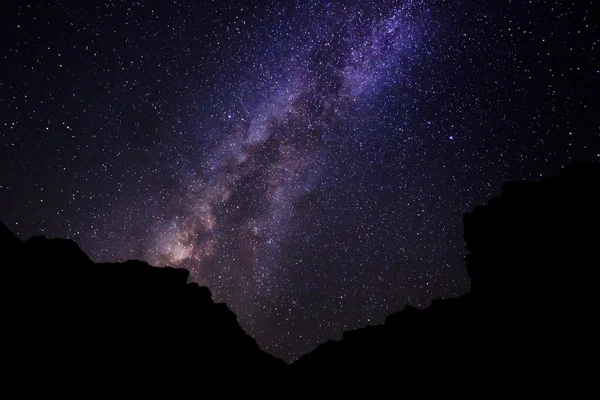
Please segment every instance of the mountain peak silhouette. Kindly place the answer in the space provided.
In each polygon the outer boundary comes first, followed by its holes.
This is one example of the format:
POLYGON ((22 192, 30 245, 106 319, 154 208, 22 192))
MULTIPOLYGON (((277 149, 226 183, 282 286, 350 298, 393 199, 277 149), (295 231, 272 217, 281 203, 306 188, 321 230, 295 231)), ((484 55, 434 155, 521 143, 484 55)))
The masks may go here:
POLYGON ((212 377, 237 377, 265 374, 276 377, 285 371, 285 363, 260 349, 256 343, 239 325, 235 315, 224 303, 214 303, 209 289, 188 281, 189 270, 168 267, 154 267, 145 262, 134 260, 118 263, 94 263, 72 240, 54 239, 38 236, 22 242, 2 224, 0 229, 3 258, 4 314, 3 360, 10 367, 12 382, 35 392, 41 388, 72 389, 73 385, 86 388, 103 387, 109 388, 150 386, 161 383, 171 385, 180 382, 212 377), (26 385, 31 378, 36 380, 36 386, 26 385))
MULTIPOLYGON (((176 268, 158 268, 137 260, 116 263, 95 263, 72 241, 39 236, 20 241, 4 224, 0 223, 0 248, 3 255, 4 319, 3 360, 10 369, 10 382, 33 394, 73 388, 75 383, 88 393, 99 386, 115 389, 123 385, 133 388, 202 383, 215 384, 206 378, 247 379, 263 383, 262 391, 286 385, 301 393, 313 393, 325 387, 338 392, 386 384, 403 393, 446 394, 540 393, 574 395, 595 378, 587 363, 595 362, 597 298, 598 245, 600 241, 600 165, 579 164, 565 167, 559 175, 539 182, 506 183, 500 196, 464 215, 464 236, 468 251, 466 268, 472 280, 471 292, 458 298, 434 300, 428 308, 420 309, 407 305, 403 310, 390 314, 382 325, 345 332, 341 340, 326 342, 290 366, 259 349, 255 341, 240 328, 235 315, 224 303, 214 303, 209 289, 189 282, 189 271, 176 268)), ((220 386, 220 393, 231 393, 232 387, 220 386)))
POLYGON ((415 391, 422 395, 464 394, 470 391, 485 395, 506 391, 522 393, 526 390, 536 390, 536 394, 545 393, 572 395, 581 389, 576 383, 590 378, 591 372, 581 359, 594 359, 598 330, 592 316, 597 315, 597 271, 600 264, 597 249, 600 239, 600 166, 593 164, 576 164, 564 168, 559 175, 539 182, 511 182, 503 186, 502 194, 464 216, 464 235, 469 253, 465 258, 472 283, 471 292, 458 298, 434 300, 425 310, 409 306, 386 317, 385 324, 344 333, 342 340, 325 343, 293 364, 294 376, 326 386, 331 384, 332 374, 362 385, 397 379, 405 394, 415 391))

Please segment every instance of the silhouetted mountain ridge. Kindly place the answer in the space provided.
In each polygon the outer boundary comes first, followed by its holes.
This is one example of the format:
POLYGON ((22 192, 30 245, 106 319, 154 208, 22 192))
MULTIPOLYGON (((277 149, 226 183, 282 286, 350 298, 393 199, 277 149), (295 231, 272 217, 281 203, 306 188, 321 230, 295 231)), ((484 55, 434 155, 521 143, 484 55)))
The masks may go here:
POLYGON ((581 381, 594 379, 586 366, 596 358, 597 273, 600 218, 600 166, 593 164, 578 164, 564 168, 560 175, 539 182, 507 183, 500 196, 464 215, 467 270, 472 280, 471 292, 458 298, 434 300, 425 310, 409 306, 388 316, 384 324, 345 332, 341 340, 326 342, 290 366, 261 350, 239 325, 235 314, 224 304, 214 304, 209 289, 187 281, 190 273, 185 269, 153 267, 144 262, 93 263, 74 241, 37 236, 22 242, 0 222, 0 246, 5 303, 5 361, 19 380, 33 376, 52 386, 70 385, 74 380, 83 385, 127 383, 145 385, 154 380, 165 382, 193 381, 211 376, 241 377, 268 376, 270 388, 286 383, 300 392, 326 387, 341 390, 399 381, 405 394, 416 389, 420 394, 500 390, 539 390, 541 386, 552 392, 570 387, 572 393, 581 381))
POLYGON ((325 386, 334 385, 333 376, 342 377, 362 388, 369 382, 383 382, 384 378, 399 379, 404 391, 419 390, 421 395, 432 391, 438 393, 463 393, 474 388, 489 391, 536 389, 540 391, 577 390, 575 382, 591 378, 587 363, 595 360, 598 329, 594 317, 598 311, 597 271, 600 264, 597 249, 600 239, 600 166, 593 164, 576 164, 564 168, 560 175, 538 182, 507 183, 502 190, 502 194, 464 216, 464 235, 469 253, 465 258, 472 283, 471 292, 459 298, 436 299, 425 310, 409 306, 388 316, 384 324, 345 332, 341 341, 328 341, 292 364, 293 376, 325 386))
POLYGON ((5 361, 20 379, 35 377, 52 386, 69 386, 74 381, 94 386, 102 382, 110 387, 124 381, 128 386, 153 382, 174 382, 213 376, 238 376, 262 374, 281 375, 286 367, 284 362, 261 350, 256 343, 239 325, 235 314, 223 303, 214 303, 209 289, 188 281, 188 270, 168 267, 158 268, 141 261, 128 261, 120 263, 93 263, 73 240, 53 239, 37 236, 25 241, 18 240, 4 225, 0 225, 0 252, 3 257, 2 269, 4 294, 10 303, 5 303, 5 361))

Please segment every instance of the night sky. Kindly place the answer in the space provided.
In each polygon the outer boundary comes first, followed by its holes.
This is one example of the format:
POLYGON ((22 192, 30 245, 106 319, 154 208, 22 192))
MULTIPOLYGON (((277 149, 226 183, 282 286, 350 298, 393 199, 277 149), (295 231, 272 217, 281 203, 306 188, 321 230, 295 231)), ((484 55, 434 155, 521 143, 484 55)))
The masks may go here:
MULTIPOLYGON (((463 263, 462 214, 500 192, 502 182, 550 176, 572 161, 600 161, 599 61, 598 15, 592 14, 592 1, 238 1, 87 1, 3 2, 0 19, 0 219, 22 239, 38 234, 74 239, 96 262, 139 258, 154 264, 187 267, 197 282, 210 288, 216 301, 225 301, 264 350, 290 361, 346 330, 383 322, 384 316, 409 304, 424 307, 434 298, 462 295, 470 287, 463 263)), ((184 337, 190 347, 195 338, 184 337)))

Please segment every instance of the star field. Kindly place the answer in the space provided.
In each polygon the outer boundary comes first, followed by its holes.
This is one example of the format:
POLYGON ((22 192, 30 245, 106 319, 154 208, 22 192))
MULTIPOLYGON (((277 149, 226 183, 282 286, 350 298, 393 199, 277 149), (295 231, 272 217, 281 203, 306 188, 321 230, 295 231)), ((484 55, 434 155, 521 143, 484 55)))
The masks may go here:
POLYGON ((0 218, 23 239, 36 234, 73 238, 96 262, 140 258, 153 264, 186 267, 195 281, 210 288, 216 301, 225 301, 263 349, 290 361, 350 329, 383 322, 386 315, 407 305, 426 306, 433 298, 461 295, 470 287, 463 263, 462 214, 496 194, 506 180, 536 179, 556 173, 563 165, 577 161, 600 161, 598 23, 590 1, 288 1, 187 1, 82 1, 16 2, 3 5, 0 59, 0 218))

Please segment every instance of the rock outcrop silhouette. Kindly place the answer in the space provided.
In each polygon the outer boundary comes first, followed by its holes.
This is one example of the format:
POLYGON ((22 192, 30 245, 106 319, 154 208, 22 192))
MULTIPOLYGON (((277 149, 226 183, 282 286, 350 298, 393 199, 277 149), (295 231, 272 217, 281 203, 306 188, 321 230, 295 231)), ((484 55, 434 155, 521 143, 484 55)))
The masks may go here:
POLYGON ((488 395, 510 392, 523 394, 560 393, 572 395, 594 381, 592 364, 596 361, 598 331, 596 327, 600 233, 600 166, 592 164, 576 164, 563 169, 560 175, 538 182, 509 183, 504 186, 501 195, 464 216, 464 236, 469 254, 465 258, 472 283, 471 292, 459 298, 434 300, 429 307, 420 310, 411 306, 388 316, 384 324, 343 333, 343 340, 326 342, 291 365, 295 377, 327 386, 337 385, 339 376, 356 386, 365 386, 369 382, 388 383, 390 378, 407 392, 488 395))
POLYGON ((245 333, 225 304, 214 304, 209 289, 188 282, 187 270, 153 267, 141 261, 101 264, 92 262, 73 241, 38 237, 22 242, 0 222, 0 245, 3 297, 3 365, 9 369, 9 379, 25 393, 49 393, 49 388, 79 390, 85 395, 101 387, 116 391, 121 386, 150 389, 163 385, 195 389, 202 384, 224 395, 233 391, 265 391, 286 385, 298 394, 317 393, 324 388, 341 392, 363 388, 386 388, 398 394, 477 395, 575 395, 595 379, 598 330, 596 326, 600 235, 600 165, 578 164, 564 168, 560 175, 535 183, 508 183, 503 187, 502 194, 464 216, 464 235, 468 251, 466 268, 472 280, 471 292, 461 297, 435 300, 425 310, 409 306, 388 316, 384 324, 343 333, 343 340, 327 342, 289 366, 259 349, 254 340, 245 333), (246 377, 257 387, 234 387, 225 383, 246 377))
MULTIPOLYGON (((23 390, 43 390, 52 387, 60 390, 82 388, 82 395, 93 393, 92 388, 111 390, 123 387, 148 389, 156 385, 169 385, 174 389, 185 387, 195 390, 195 385, 212 377, 230 379, 265 374, 276 377, 282 374, 286 366, 284 362, 262 351, 255 342, 238 324, 235 314, 224 303, 214 304, 209 289, 188 282, 189 271, 182 269, 153 267, 142 261, 129 261, 121 263, 94 263, 72 240, 50 239, 39 236, 22 242, 0 222, 0 250, 2 255, 3 317, 3 338, 2 363, 9 369, 12 382, 22 380, 18 385, 23 390)), ((226 387, 220 392, 227 393, 233 387, 226 387)))

